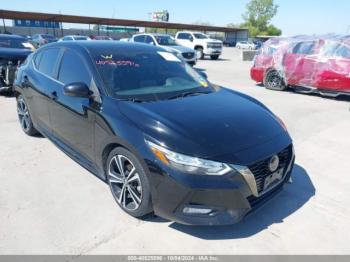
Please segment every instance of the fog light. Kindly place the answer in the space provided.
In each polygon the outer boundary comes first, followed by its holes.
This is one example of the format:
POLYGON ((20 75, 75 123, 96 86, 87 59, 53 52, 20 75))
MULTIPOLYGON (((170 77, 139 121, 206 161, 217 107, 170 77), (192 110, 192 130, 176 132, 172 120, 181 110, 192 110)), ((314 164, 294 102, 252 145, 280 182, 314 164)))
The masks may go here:
POLYGON ((190 207, 186 207, 183 209, 183 213, 188 214, 192 214, 192 215, 196 214, 205 215, 210 213, 214 210, 207 208, 200 208, 190 207))

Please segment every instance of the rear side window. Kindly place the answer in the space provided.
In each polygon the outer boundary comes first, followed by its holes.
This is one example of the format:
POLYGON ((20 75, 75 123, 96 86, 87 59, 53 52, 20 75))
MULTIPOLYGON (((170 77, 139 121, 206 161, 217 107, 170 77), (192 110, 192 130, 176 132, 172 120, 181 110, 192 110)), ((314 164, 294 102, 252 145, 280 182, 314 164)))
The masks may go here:
POLYGON ((186 33, 179 33, 177 38, 180 39, 185 39, 189 40, 190 38, 190 34, 186 33))
POLYGON ((90 86, 91 80, 91 76, 81 58, 75 51, 71 50, 67 49, 69 50, 66 50, 62 58, 58 79, 61 83, 68 84, 76 82, 80 82, 84 83, 88 86, 90 86))
POLYGON ((315 42, 301 42, 303 43, 299 43, 294 47, 292 52, 295 54, 312 54, 314 50, 315 46, 315 42))
POLYGON ((60 50, 56 48, 52 48, 52 49, 45 50, 41 52, 42 54, 41 60, 39 61, 39 65, 38 70, 44 74, 51 77, 54 77, 54 74, 55 68, 60 50))
POLYGON ((336 50, 335 55, 335 56, 343 58, 350 59, 350 49, 347 47, 343 45, 341 46, 336 50))
POLYGON ((132 39, 136 42, 142 42, 143 43, 145 39, 145 35, 138 35, 140 36, 136 36, 132 39))
POLYGON ((34 63, 37 69, 38 67, 39 69, 40 62, 42 57, 42 53, 44 52, 40 52, 36 54, 34 58, 34 63))

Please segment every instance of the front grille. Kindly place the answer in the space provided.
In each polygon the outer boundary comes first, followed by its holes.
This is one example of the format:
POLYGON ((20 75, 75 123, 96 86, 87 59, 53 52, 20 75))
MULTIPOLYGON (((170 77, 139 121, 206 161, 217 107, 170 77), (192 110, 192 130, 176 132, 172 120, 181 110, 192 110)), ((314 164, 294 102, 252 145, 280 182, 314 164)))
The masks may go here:
MULTIPOLYGON (((268 201, 276 195, 276 194, 282 190, 283 184, 282 182, 281 184, 277 185, 274 189, 259 197, 256 197, 252 195, 247 198, 252 209, 253 210, 262 205, 268 201)), ((285 182, 287 178, 285 178, 285 182)))
MULTIPOLYGON (((255 178, 258 192, 259 194, 264 191, 264 186, 265 178, 273 173, 269 170, 269 162, 271 158, 272 157, 269 157, 265 159, 248 166, 250 170, 253 174, 255 178)), ((292 154, 292 145, 291 145, 286 148, 277 154, 279 158, 279 165, 277 170, 282 169, 283 169, 283 172, 286 172, 286 169, 291 160, 292 154)))
POLYGON ((220 48, 218 49, 222 48, 222 44, 220 43, 208 43, 207 46, 209 48, 220 48))
POLYGON ((187 59, 191 59, 194 58, 195 54, 194 52, 184 52, 186 53, 182 53, 182 56, 187 59))

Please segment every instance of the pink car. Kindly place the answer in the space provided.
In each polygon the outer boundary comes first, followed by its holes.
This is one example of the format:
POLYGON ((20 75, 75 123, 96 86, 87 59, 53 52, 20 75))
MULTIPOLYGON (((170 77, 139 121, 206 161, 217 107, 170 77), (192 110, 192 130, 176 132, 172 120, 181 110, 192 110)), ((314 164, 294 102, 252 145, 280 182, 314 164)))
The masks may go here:
POLYGON ((288 87, 293 87, 304 92, 317 92, 325 95, 336 96, 343 94, 350 95, 350 40, 346 38, 327 38, 325 39, 307 38, 305 39, 275 39, 265 44, 260 53, 256 56, 254 65, 251 70, 251 78, 257 82, 263 83, 266 88, 277 90, 284 90, 288 87))

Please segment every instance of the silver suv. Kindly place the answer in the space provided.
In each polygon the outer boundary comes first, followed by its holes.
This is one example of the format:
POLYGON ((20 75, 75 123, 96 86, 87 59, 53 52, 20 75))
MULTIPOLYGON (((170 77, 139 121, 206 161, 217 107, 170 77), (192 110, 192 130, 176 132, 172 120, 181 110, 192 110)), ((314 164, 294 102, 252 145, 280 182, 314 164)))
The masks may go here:
POLYGON ((163 48, 167 51, 172 53, 178 57, 184 60, 192 66, 196 64, 196 60, 197 60, 195 51, 192 49, 184 46, 178 45, 174 38, 172 36, 165 34, 153 34, 146 33, 142 34, 138 34, 133 36, 129 41, 132 42, 136 42, 155 45, 163 48))

